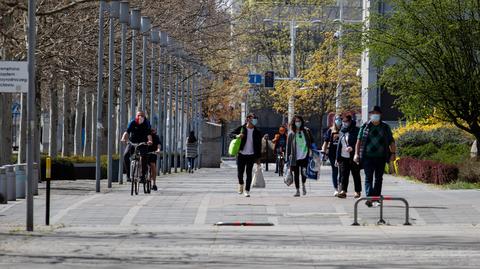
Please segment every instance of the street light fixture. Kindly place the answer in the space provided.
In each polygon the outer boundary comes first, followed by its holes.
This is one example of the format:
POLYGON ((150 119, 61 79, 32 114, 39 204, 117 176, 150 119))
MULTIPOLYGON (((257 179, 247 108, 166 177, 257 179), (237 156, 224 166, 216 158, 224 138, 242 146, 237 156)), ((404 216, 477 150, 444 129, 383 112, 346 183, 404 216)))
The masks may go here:
POLYGON ((147 76, 147 58, 148 50, 147 52, 148 41, 148 37, 150 34, 151 25, 151 21, 149 17, 147 16, 142 16, 141 19, 141 32, 143 36, 143 51, 142 72, 142 84, 141 105, 141 110, 145 112, 146 106, 146 96, 147 76))
MULTIPOLYGON (((121 24, 121 61, 120 90, 120 94, 119 103, 120 109, 119 113, 120 115, 119 120, 119 124, 118 128, 119 130, 118 134, 120 137, 116 138, 120 141, 122 135, 122 131, 127 128, 125 128, 125 95, 126 87, 125 83, 126 77, 126 42, 127 29, 129 21, 129 1, 121 1, 120 4, 120 8, 119 21, 121 24)), ((119 184, 123 184, 123 162, 120 157, 119 165, 118 180, 119 184)), ((120 156, 124 151, 124 147, 123 143, 118 143, 118 149, 120 156)))
POLYGON ((113 119, 114 115, 113 108, 114 82, 114 77, 113 70, 114 72, 115 52, 114 40, 115 38, 115 28, 114 19, 119 18, 120 8, 120 4, 119 0, 111 0, 109 8, 109 49, 109 72, 108 105, 108 115, 107 122, 108 126, 107 133, 108 136, 107 141, 107 156, 108 154, 107 170, 108 188, 112 188, 113 166, 112 164, 113 160, 113 136, 114 132, 113 127, 113 119))
POLYGON ((161 85, 163 89, 162 107, 163 105, 161 116, 162 124, 163 128, 162 133, 162 147, 163 145, 162 152, 163 162, 162 169, 164 174, 168 173, 167 172, 167 149, 166 145, 167 137, 167 107, 168 99, 167 101, 168 83, 168 77, 167 73, 168 69, 168 58, 167 54, 168 50, 168 35, 164 32, 160 31, 160 42, 161 50, 160 57, 162 57, 167 64, 163 64, 161 60, 161 70, 163 78, 161 85))

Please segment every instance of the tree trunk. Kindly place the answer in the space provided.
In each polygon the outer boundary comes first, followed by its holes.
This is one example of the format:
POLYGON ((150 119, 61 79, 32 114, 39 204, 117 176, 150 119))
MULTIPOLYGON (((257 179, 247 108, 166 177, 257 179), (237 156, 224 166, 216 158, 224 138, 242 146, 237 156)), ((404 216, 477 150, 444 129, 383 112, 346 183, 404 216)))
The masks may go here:
POLYGON ((91 135, 92 123, 91 125, 92 119, 92 114, 93 110, 92 109, 92 105, 91 94, 89 93, 85 93, 84 97, 85 109, 85 138, 83 156, 91 156, 91 139, 92 139, 91 135))
POLYGON ((0 93, 0 138, 0 165, 9 164, 11 163, 11 159, 13 151, 12 150, 12 115, 11 111, 12 103, 12 93, 0 93))
POLYGON ((22 93, 21 96, 21 111, 20 132, 20 136, 18 154, 18 163, 25 163, 26 161, 26 144, 21 142, 26 141, 27 123, 27 95, 22 93))
POLYGON ((91 111, 92 111, 91 130, 91 143, 90 150, 91 148, 90 156, 95 156, 95 150, 97 129, 96 122, 96 117, 97 103, 97 99, 95 93, 92 93, 91 96, 92 103, 92 107, 91 111))
POLYGON ((72 135, 73 131, 72 124, 72 112, 70 104, 70 99, 69 86, 67 80, 63 85, 63 127, 62 156, 67 156, 71 155, 73 143, 72 142, 72 135))
POLYGON ((79 78, 78 83, 77 94, 75 110, 75 120, 74 141, 74 155, 82 155, 83 151, 82 150, 82 134, 84 107, 83 101, 84 99, 83 93, 80 85, 81 83, 80 79, 79 78))
POLYGON ((58 150, 58 138, 57 140, 58 132, 58 94, 56 89, 54 85, 52 85, 50 91, 50 130, 51 128, 50 135, 50 140, 48 154, 53 158, 57 156, 58 150))

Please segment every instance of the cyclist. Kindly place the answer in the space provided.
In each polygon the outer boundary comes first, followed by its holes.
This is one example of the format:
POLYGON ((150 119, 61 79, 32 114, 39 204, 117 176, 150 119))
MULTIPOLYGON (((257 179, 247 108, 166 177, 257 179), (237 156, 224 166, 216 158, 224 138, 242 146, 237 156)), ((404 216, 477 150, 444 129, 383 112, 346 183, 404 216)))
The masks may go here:
MULTIPOLYGON (((130 176, 130 156, 134 153, 135 147, 131 143, 146 143, 150 146, 152 143, 151 128, 150 124, 143 111, 138 111, 135 118, 129 123, 126 131, 123 135, 121 141, 126 143, 130 140, 130 143, 128 143, 124 153, 124 162, 127 174, 127 181, 131 181, 130 176)), ((140 163, 142 168, 142 172, 141 179, 140 183, 145 183, 145 177, 147 170, 147 163, 144 157, 142 157, 146 155, 148 149, 147 146, 141 146, 137 149, 141 152, 140 163)))
POLYGON ((152 154, 148 154, 148 161, 150 168, 150 179, 152 182, 152 190, 157 191, 158 189, 156 185, 156 179, 157 169, 156 165, 157 159, 157 155, 160 151, 161 147, 161 144, 160 139, 156 132, 156 130, 152 128, 151 131, 152 140, 152 144, 148 148, 148 152, 152 154), (155 154, 152 153, 154 152, 155 154))

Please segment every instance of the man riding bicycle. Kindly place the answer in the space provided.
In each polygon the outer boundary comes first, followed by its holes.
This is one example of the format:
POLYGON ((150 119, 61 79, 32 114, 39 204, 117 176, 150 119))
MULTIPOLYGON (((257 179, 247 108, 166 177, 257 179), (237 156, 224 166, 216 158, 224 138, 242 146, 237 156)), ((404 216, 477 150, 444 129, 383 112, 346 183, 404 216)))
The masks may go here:
POLYGON ((148 145, 152 144, 151 128, 150 124, 143 111, 138 111, 134 120, 129 123, 126 131, 123 135, 121 141, 127 143, 128 141, 131 143, 128 143, 124 153, 124 162, 127 174, 127 181, 131 182, 130 175, 130 156, 134 153, 135 147, 132 143, 136 144, 141 143, 147 143, 147 145, 139 146, 138 149, 141 155, 140 159, 140 163, 142 168, 142 173, 140 183, 145 183, 145 178, 147 170, 147 157, 145 157, 148 151, 148 145))

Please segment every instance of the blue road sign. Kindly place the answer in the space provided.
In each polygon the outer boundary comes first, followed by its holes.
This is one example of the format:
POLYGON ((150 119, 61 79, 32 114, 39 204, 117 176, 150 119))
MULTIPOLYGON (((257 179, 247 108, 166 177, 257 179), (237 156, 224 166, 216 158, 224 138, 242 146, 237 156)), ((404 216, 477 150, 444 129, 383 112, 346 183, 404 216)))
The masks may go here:
POLYGON ((249 83, 252 84, 261 84, 262 82, 262 76, 259 74, 249 74, 249 83))

